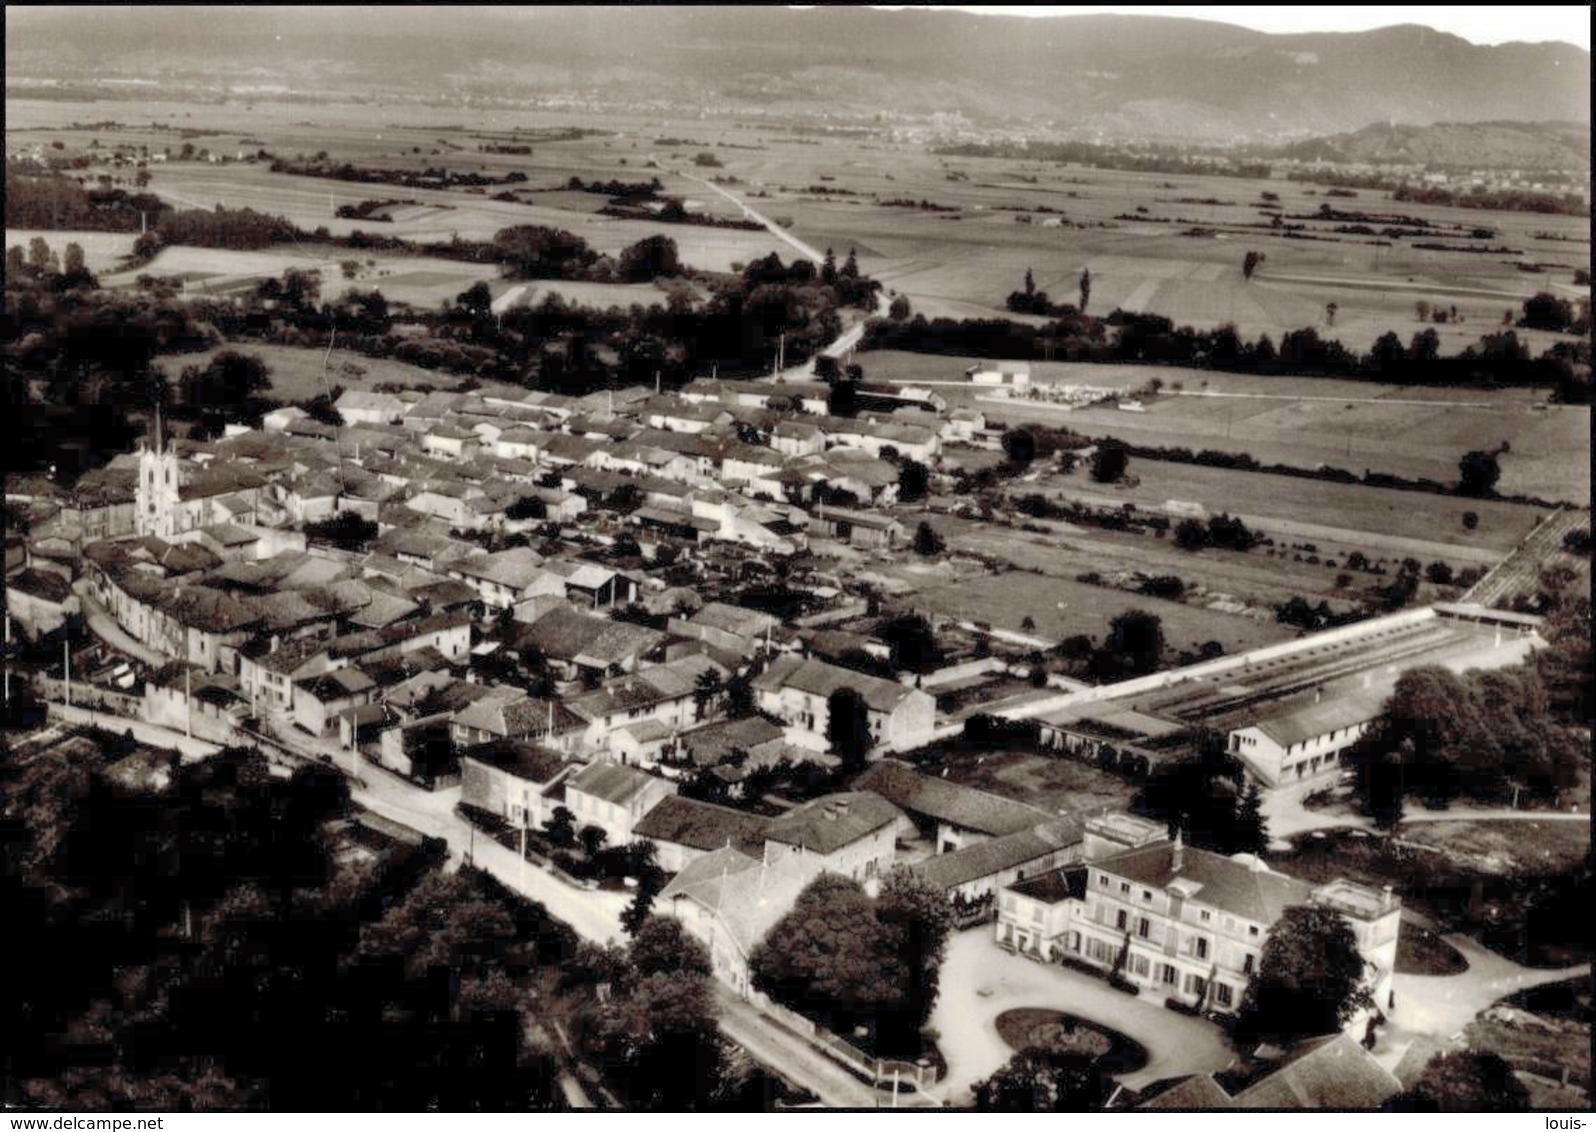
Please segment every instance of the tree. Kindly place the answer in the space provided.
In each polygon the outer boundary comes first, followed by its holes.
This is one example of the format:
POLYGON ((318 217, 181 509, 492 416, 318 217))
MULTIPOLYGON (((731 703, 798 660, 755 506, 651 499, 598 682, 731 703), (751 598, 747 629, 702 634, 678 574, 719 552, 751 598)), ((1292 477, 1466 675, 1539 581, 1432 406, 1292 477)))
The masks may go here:
POLYGON ((751 717, 757 710, 756 698, 749 678, 745 675, 736 675, 726 684, 725 701, 727 713, 732 719, 741 719, 751 717))
POLYGON ((583 848, 584 854, 590 862, 595 861, 608 838, 607 832, 600 826, 590 824, 582 827, 578 834, 578 838, 583 848))
POLYGON ((1025 295, 1032 296, 1035 294, 1036 290, 1032 269, 1028 267, 1025 274, 1023 287, 1025 295))
POLYGON ((906 996, 904 959, 896 952, 902 937, 878 921, 876 908, 857 881, 834 874, 822 873, 799 895, 790 912, 773 926, 750 956, 749 965, 755 988, 836 1030, 847 1033, 858 1021, 873 1022, 882 1010, 900 1006, 906 996))
POLYGON ((675 276, 681 273, 680 257, 676 242, 666 235, 654 235, 639 241, 623 250, 620 256, 620 272, 623 279, 632 282, 647 282, 657 278, 675 276))
POLYGON ((28 265, 27 255, 22 245, 16 244, 9 247, 6 254, 6 278, 13 281, 21 279, 26 270, 28 265))
POLYGON ((1090 471, 1094 481, 1100 483, 1116 483, 1125 475, 1129 460, 1128 453, 1123 443, 1112 439, 1105 439, 1097 447, 1091 458, 1090 471))
POLYGON ((917 527, 913 540, 913 549, 919 556, 930 557, 942 553, 945 548, 945 541, 927 522, 923 521, 917 527))
POLYGON ((487 315, 491 311, 492 295, 489 285, 484 281, 478 281, 456 297, 456 304, 463 310, 474 315, 487 315))
POLYGON ((1364 981, 1365 962, 1350 924, 1334 908, 1312 904, 1288 907, 1275 922, 1261 952, 1257 969, 1244 992, 1236 1023, 1237 1034, 1248 1042, 1262 1041, 1280 1044, 1339 1031, 1357 1011, 1374 1005, 1364 981))
POLYGON ((1431 310, 1431 305, 1428 301, 1422 300, 1418 300, 1415 304, 1415 311, 1417 319, 1422 323, 1429 321, 1431 310))
POLYGON ((833 249, 828 247, 826 250, 821 271, 821 279, 828 286, 834 284, 837 278, 837 266, 833 249))
POLYGON ((1244 280, 1250 280, 1258 266, 1267 259, 1264 254, 1250 249, 1244 256, 1242 267, 1244 280))
POLYGON ((860 271, 857 262, 855 249, 850 247, 847 259, 838 274, 843 278, 854 279, 859 277, 860 271))
POLYGON ((629 934, 633 937, 629 950, 630 963, 641 977, 681 973, 709 977, 714 973, 711 960, 702 943, 685 931, 680 920, 670 916, 648 916, 629 934))
POLYGON ((551 844, 558 848, 568 848, 575 843, 575 814, 564 806, 557 806, 549 817, 542 825, 551 844))
POLYGON ((1125 611, 1111 620, 1104 650, 1127 675, 1143 675, 1155 671, 1161 659, 1164 643, 1161 619, 1155 614, 1133 609, 1125 611))
POLYGON ((605 1067, 608 1083, 619 1091, 630 1109, 649 1111, 685 1111, 707 1107, 721 1083, 725 1053, 717 1028, 710 979, 711 961, 702 944, 683 933, 675 921, 651 916, 642 926, 623 957, 603 956, 601 964, 610 993, 593 998, 577 1019, 576 1040, 589 1062, 605 1067))
POLYGON ((1020 428, 1006 430, 1001 439, 1001 443, 1010 465, 1017 469, 1024 469, 1035 459, 1037 448, 1034 435, 1027 429, 1020 428))
POLYGON ((1094 1111, 1102 1108, 1114 1087, 1111 1079, 1098 1068, 1094 1056, 1077 1052, 1058 1052, 1035 1046, 1016 1052, 1007 1063, 989 1078, 973 1086, 977 1112, 1065 1112, 1094 1111))
POLYGON ((88 276, 84 250, 81 245, 75 242, 70 242, 66 245, 63 257, 63 272, 69 276, 88 276))
POLYGON ((264 361, 257 356, 232 350, 224 350, 214 356, 203 370, 192 366, 185 368, 180 376, 181 397, 184 403, 207 413, 215 413, 225 420, 256 423, 261 415, 260 396, 271 388, 270 371, 264 361))
POLYGON ((891 652, 891 663, 896 669, 922 673, 933 670, 941 663, 942 653, 938 645, 936 635, 929 621, 923 616, 916 614, 903 614, 888 621, 877 633, 889 645, 891 652))
POLYGON ((849 767, 862 766, 872 742, 868 717, 868 707, 861 693, 851 686, 844 686, 833 691, 827 699, 826 737, 831 750, 849 767))
POLYGON ((929 489, 929 469, 923 463, 910 459, 904 459, 898 466, 898 497, 900 502, 914 502, 924 499, 929 489))
POLYGON ((916 1047, 916 1034, 929 1018, 939 994, 940 971, 953 925, 952 909, 945 893, 925 882, 905 867, 895 867, 888 873, 880 888, 876 910, 877 919, 896 940, 895 954, 905 967, 907 983, 903 1006, 891 1023, 883 1021, 882 1045, 910 1051, 916 1047))
MULTIPOLYGON (((665 884, 664 873, 655 862, 656 848, 652 842, 638 841, 627 847, 631 860, 630 872, 637 882, 633 900, 621 914, 621 924, 624 932, 637 940, 646 926, 658 921, 658 917, 650 916, 655 899, 665 884)), ((680 926, 674 919, 667 919, 665 923, 680 926)))
POLYGON ((900 294, 893 298, 889 306, 888 315, 893 322, 903 322, 910 318, 912 313, 911 305, 907 296, 900 294))
POLYGON ((1177 524, 1174 530, 1175 544, 1182 549, 1189 551, 1196 551, 1207 545, 1208 539, 1207 525, 1198 519, 1188 517, 1177 524))
POLYGON ((30 238, 28 254, 28 264, 36 273, 42 275, 48 272, 53 253, 47 241, 41 235, 30 238))
POLYGON ((1501 474, 1500 464, 1494 454, 1476 449, 1466 454, 1459 462, 1460 477, 1457 490, 1459 494, 1475 497, 1486 497, 1493 493, 1501 474))
POLYGON ((723 678, 718 670, 711 668, 702 672, 696 677, 693 695, 695 710, 695 719, 702 720, 722 693, 724 687, 723 678))
POLYGON ((1266 816, 1262 813, 1260 788, 1257 781, 1249 777, 1247 784, 1236 805, 1230 851, 1261 854, 1268 848, 1269 840, 1266 816))
POLYGON ((1517 1077, 1511 1065, 1495 1052, 1467 1050, 1453 1053, 1442 1052, 1432 1058, 1413 1087, 1388 1102, 1387 1109, 1404 1112, 1463 1113, 1529 1111, 1531 1099, 1527 1088, 1517 1077))
POLYGON ((1083 267, 1079 280, 1079 294, 1080 300, 1079 311, 1086 312, 1091 289, 1091 277, 1089 268, 1083 267))
POLYGON ((1335 317, 1338 312, 1339 308, 1338 304, 1333 301, 1326 304, 1325 310, 1327 326, 1333 327, 1335 323, 1335 317))

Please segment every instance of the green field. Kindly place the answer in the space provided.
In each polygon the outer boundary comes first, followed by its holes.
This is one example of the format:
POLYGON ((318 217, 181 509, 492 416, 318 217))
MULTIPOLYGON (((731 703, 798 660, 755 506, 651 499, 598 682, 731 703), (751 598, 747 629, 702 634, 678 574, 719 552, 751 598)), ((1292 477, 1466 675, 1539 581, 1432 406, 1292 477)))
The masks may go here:
MULTIPOLYGON (((1161 366, 1030 362, 1033 385, 1076 383, 1132 391, 1159 380, 1165 389, 1138 413, 1098 407, 1071 410, 1021 397, 1004 398, 964 380, 965 369, 987 359, 874 350, 856 356, 869 380, 929 382, 951 405, 979 408, 990 420, 1014 424, 1034 422, 1096 436, 1115 436, 1139 445, 1246 452, 1262 462, 1309 467, 1325 464, 1361 474, 1365 469, 1446 483, 1456 481, 1460 456, 1471 450, 1511 446, 1501 457, 1501 491, 1587 505, 1590 500, 1590 407, 1547 404, 1544 392, 1522 389, 1490 390, 1418 387, 1332 379, 1257 376, 1161 366)), ((1482 510, 1479 505, 1454 508, 1437 496, 1403 496, 1414 512, 1482 510)), ((1281 490, 1294 481, 1264 476, 1264 490, 1281 490)))
MULTIPOLYGON (((163 359, 163 367, 174 379, 180 369, 189 366, 205 366, 216 353, 229 349, 258 357, 269 366, 272 386, 266 395, 285 402, 314 398, 336 384, 348 389, 369 390, 380 384, 395 384, 407 387, 431 386, 436 389, 453 390, 460 380, 447 374, 389 359, 376 359, 336 349, 331 351, 244 341, 232 343, 201 353, 177 355, 163 359)), ((497 383, 487 382, 484 387, 494 387, 497 383)))

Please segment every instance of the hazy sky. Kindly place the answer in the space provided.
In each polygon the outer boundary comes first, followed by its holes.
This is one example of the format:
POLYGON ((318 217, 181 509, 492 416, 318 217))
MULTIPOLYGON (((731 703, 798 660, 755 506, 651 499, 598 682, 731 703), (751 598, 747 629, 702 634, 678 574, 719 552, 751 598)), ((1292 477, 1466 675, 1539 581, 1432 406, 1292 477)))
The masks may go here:
POLYGON ((1106 13, 1178 16, 1219 21, 1273 33, 1307 31, 1356 31, 1407 23, 1431 26, 1479 44, 1496 44, 1513 40, 1531 42, 1562 40, 1590 50, 1591 9, 1588 5, 1528 6, 1364 6, 1360 5, 1242 6, 1197 4, 1154 6, 1063 6, 955 5, 968 11, 1030 16, 1106 13))

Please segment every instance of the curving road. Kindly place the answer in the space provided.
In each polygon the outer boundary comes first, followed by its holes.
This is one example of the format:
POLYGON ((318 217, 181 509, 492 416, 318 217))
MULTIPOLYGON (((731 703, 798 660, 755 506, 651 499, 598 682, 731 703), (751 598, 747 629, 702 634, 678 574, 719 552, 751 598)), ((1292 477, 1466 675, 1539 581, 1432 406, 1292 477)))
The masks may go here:
MULTIPOLYGON (((764 226, 769 233, 790 246, 817 265, 824 264, 824 254, 775 223, 729 191, 709 180, 680 170, 666 168, 668 172, 701 185, 736 205, 746 217, 764 226)), ((866 320, 862 317, 834 341, 820 351, 820 355, 833 358, 841 358, 853 351, 863 336, 866 320)), ((784 370, 780 376, 787 381, 812 380, 814 369, 814 359, 784 370)), ((875 315, 886 317, 891 303, 885 294, 877 292, 875 315)))

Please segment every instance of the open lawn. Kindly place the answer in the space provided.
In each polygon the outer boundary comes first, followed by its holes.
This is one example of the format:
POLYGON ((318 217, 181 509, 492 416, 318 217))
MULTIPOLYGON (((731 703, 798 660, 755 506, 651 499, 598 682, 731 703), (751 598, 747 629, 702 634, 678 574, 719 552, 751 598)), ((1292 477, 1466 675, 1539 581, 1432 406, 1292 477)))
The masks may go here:
POLYGON ((1586 823, 1567 821, 1460 821, 1453 822, 1429 822, 1407 826, 1403 834, 1407 840, 1434 847, 1459 860, 1466 860, 1489 872, 1512 875, 1528 872, 1558 871, 1578 864, 1589 851, 1591 829, 1586 823))
MULTIPOLYGON (((461 381, 456 377, 389 359, 375 359, 334 348, 330 356, 326 350, 246 342, 232 343, 201 353, 167 356, 157 360, 172 378, 183 368, 191 365, 203 367, 218 351, 231 350, 258 357, 269 366, 272 386, 266 395, 285 402, 313 398, 334 384, 348 389, 369 390, 380 384, 395 384, 406 387, 430 386, 442 390, 453 390, 461 381)), ((484 388, 494 387, 497 383, 486 382, 484 388)))
POLYGON ((1059 491, 1070 497, 1113 505, 1130 501, 1145 510, 1162 512, 1170 502, 1198 503, 1210 514, 1242 515, 1281 543, 1301 541, 1280 536, 1301 522, 1351 532, 1369 532, 1458 548, 1458 563, 1499 560, 1528 535, 1547 510, 1529 506, 1203 466, 1132 457, 1129 472, 1138 482, 1133 485, 1100 486, 1083 473, 1042 478, 1033 487, 1047 496, 1059 491), (1472 532, 1464 527, 1462 516, 1472 510, 1480 519, 1472 532), (1270 530, 1270 520, 1279 520, 1276 530, 1270 530))
POLYGON ((907 601, 917 610, 937 616, 988 623, 994 627, 1019 632, 1026 616, 1032 618, 1037 636, 1056 640, 1082 633, 1101 641, 1107 634, 1110 619, 1129 609, 1142 609, 1160 617, 1168 646, 1174 650, 1196 650, 1209 641, 1218 640, 1229 654, 1296 636, 1296 630, 1269 621, 1257 620, 1142 595, 1119 592, 1065 578, 1014 572, 976 577, 953 583, 920 587, 907 601))
POLYGON ((1266 611, 1298 594, 1334 602, 1354 600, 1358 590, 1381 579, 1358 573, 1346 591, 1335 586, 1341 568, 1337 560, 1321 557, 1318 563, 1307 562, 1307 556, 1273 555, 1261 548, 1248 553, 1214 550, 1192 553, 1179 549, 1171 539, 1054 522, 1036 523, 1041 533, 949 516, 932 515, 925 518, 954 551, 998 558, 1024 570, 1038 570, 1050 575, 1072 579, 1085 572, 1095 572, 1106 579, 1138 573, 1150 576, 1175 575, 1190 587, 1201 586, 1205 592, 1187 598, 1198 606, 1233 600, 1266 611))

